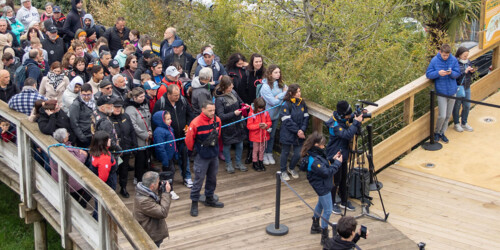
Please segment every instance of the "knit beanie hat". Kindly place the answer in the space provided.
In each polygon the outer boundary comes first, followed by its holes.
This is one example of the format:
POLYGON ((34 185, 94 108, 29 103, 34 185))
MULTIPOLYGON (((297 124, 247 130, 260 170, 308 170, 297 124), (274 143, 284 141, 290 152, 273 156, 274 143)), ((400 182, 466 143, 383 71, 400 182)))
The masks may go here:
POLYGON ((337 113, 342 116, 351 114, 352 113, 352 109, 348 102, 343 100, 337 103, 337 113))

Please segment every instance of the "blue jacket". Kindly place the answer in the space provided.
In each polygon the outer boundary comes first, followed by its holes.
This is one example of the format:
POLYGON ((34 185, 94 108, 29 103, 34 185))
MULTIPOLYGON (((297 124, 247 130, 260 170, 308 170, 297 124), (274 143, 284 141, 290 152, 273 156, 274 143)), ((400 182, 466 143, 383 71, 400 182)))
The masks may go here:
POLYGON ((301 130, 305 133, 308 125, 309 117, 308 110, 306 104, 300 97, 297 101, 294 97, 289 101, 285 101, 280 108, 280 116, 282 121, 280 131, 280 143, 290 145, 299 145, 303 143, 304 139, 300 139, 297 134, 298 131, 301 130))
POLYGON ((317 147, 312 147, 308 152, 308 156, 307 178, 310 184, 318 195, 318 196, 322 196, 328 194, 331 190, 333 186, 333 176, 338 170, 341 165, 341 162, 336 160, 332 163, 329 161, 327 159, 324 151, 317 147))
POLYGON ((353 122, 350 126, 347 125, 347 121, 339 116, 335 110, 333 116, 324 124, 327 126, 330 135, 329 142, 326 148, 326 153, 328 158, 332 158, 340 150, 342 150, 343 159, 348 159, 349 151, 349 142, 354 136, 357 132, 361 126, 361 123, 354 119, 353 122))
MULTIPOLYGON (((165 111, 159 111, 153 114, 152 122, 157 126, 155 130, 153 135, 155 144, 163 142, 171 141, 175 139, 173 129, 171 126, 166 125, 163 119, 165 111)), ((163 167, 169 166, 169 163, 173 158, 177 150, 175 141, 170 143, 163 144, 155 147, 156 156, 162 163, 163 167)))
MULTIPOLYGON (((273 84, 273 88, 270 87, 266 78, 265 77, 262 81, 262 86, 260 90, 260 94, 266 102, 266 110, 277 105, 281 104, 286 93, 283 89, 284 88, 279 88, 278 81, 274 81, 273 84)), ((268 111, 272 121, 278 120, 279 116, 279 112, 278 108, 275 108, 268 111)))
POLYGON ((437 93, 451 96, 457 93, 457 83, 456 79, 461 75, 459 64, 457 59, 451 54, 447 60, 443 60, 439 52, 431 61, 427 69, 426 73, 426 77, 429 79, 434 80, 435 84, 435 88, 437 93), (451 75, 444 76, 440 76, 439 73, 440 70, 448 70, 449 68, 453 69, 451 75))

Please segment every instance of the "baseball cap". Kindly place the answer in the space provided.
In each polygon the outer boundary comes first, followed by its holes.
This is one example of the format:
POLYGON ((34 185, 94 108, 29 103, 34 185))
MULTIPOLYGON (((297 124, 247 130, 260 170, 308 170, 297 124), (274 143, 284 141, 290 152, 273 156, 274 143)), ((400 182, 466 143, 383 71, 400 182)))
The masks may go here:
POLYGON ((183 41, 181 39, 176 39, 178 40, 174 40, 172 43, 172 47, 178 47, 183 45, 183 41))
POLYGON ((179 75, 181 73, 174 67, 176 66, 170 66, 166 69, 165 74, 166 75, 167 75, 175 77, 179 75))
POLYGON ((119 68, 119 62, 115 59, 111 60, 109 63, 109 67, 116 68, 114 69, 119 68))
POLYGON ((145 50, 143 53, 144 58, 149 59, 149 58, 153 58, 155 55, 153 51, 149 50, 145 50))
POLYGON ((152 81, 146 81, 143 86, 145 90, 156 90, 160 88, 160 85, 159 85, 152 81))
POLYGON ((115 108, 116 107, 123 107, 124 103, 122 100, 118 99, 116 99, 113 104, 115 108))
POLYGON ((55 13, 61 13, 61 8, 58 6, 54 6, 53 11, 55 13))
POLYGON ((103 88, 113 84, 110 82, 112 81, 106 80, 108 79, 104 79, 100 82, 99 87, 99 88, 103 88))
POLYGON ((51 33, 57 33, 58 32, 57 27, 56 27, 53 25, 52 25, 48 27, 47 30, 48 31, 51 33))
POLYGON ((210 56, 214 55, 213 51, 211 50, 207 50, 203 52, 203 55, 210 55, 210 56))
POLYGON ((96 103, 98 107, 99 106, 107 104, 114 104, 115 100, 116 99, 111 96, 103 95, 101 95, 98 99, 96 103))

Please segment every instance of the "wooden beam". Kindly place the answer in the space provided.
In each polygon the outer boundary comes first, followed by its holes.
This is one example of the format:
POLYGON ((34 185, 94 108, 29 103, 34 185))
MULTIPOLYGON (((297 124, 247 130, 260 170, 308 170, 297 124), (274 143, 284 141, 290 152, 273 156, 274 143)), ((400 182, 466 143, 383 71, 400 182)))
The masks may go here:
POLYGON ((47 234, 46 236, 47 227, 46 222, 43 220, 34 223, 34 238, 35 250, 46 250, 47 248, 47 234))
POLYGON ((414 110, 414 94, 407 99, 405 100, 404 105, 404 123, 407 125, 413 122, 414 110))
POLYGON ((500 68, 500 47, 496 47, 493 51, 492 60, 492 68, 493 70, 498 69, 500 68))
POLYGON ((58 173, 60 206, 61 234, 60 232, 61 240, 61 244, 63 248, 68 249, 72 249, 72 243, 68 235, 71 231, 71 197, 68 195, 69 191, 66 184, 68 181, 68 176, 59 164, 58 169, 58 173))
POLYGON ((28 224, 30 224, 42 221, 44 218, 43 216, 38 210, 34 209, 26 209, 24 212, 25 223, 28 224))
POLYGON ((312 117, 312 129, 320 134, 323 134, 323 126, 324 122, 321 120, 313 116, 312 117))

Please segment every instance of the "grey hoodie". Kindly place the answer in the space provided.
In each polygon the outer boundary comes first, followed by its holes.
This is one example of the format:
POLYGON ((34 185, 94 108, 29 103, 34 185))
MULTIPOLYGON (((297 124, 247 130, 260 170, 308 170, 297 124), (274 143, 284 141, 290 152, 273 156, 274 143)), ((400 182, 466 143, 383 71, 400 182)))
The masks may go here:
POLYGON ((199 115, 201 113, 201 109, 202 105, 205 101, 209 100, 213 101, 212 95, 210 91, 210 84, 202 84, 199 79, 199 77, 195 77, 193 78, 191 86, 193 90, 192 91, 192 109, 193 107, 195 117, 199 115))

